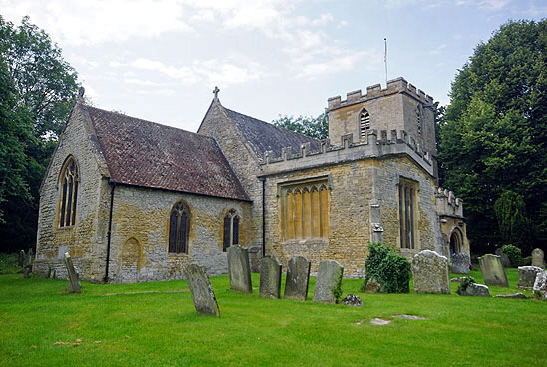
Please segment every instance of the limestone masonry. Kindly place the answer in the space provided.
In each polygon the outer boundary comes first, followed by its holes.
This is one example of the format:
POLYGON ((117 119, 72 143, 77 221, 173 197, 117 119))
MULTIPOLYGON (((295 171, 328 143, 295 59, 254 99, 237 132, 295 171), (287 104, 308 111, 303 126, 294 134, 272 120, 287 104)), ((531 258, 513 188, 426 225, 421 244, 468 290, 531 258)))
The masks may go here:
POLYGON ((346 277, 361 277, 369 241, 381 241, 410 259, 421 250, 431 250, 445 256, 469 252, 462 202, 450 192, 437 187, 437 171, 433 99, 401 78, 389 81, 385 90, 378 85, 348 94, 346 101, 337 96, 328 100, 329 139, 321 141, 289 131, 225 108, 220 102, 217 91, 197 133, 193 133, 88 106, 80 100, 76 103, 63 131, 41 187, 37 253, 33 271, 46 275, 53 268, 60 277, 67 277, 62 257, 68 250, 81 279, 115 282, 135 282, 184 278, 184 268, 191 262, 206 266, 208 274, 228 273, 227 248, 236 244, 248 248, 252 266, 256 256, 271 255, 279 259, 285 272, 289 259, 301 255, 310 260, 312 273, 317 273, 321 261, 334 260, 342 266, 346 277))

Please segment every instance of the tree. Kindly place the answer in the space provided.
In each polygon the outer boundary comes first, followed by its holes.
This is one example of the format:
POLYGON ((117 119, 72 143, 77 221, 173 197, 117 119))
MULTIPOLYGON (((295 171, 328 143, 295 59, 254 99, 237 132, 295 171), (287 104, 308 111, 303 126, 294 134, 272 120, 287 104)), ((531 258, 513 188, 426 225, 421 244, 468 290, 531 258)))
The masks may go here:
POLYGON ((28 17, 23 18, 20 26, 16 27, 10 22, 6 22, 0 15, 0 64, 2 109, 0 118, 2 126, 0 146, 0 178, 2 185, 0 192, 0 212, 3 218, 0 224, 0 251, 13 250, 35 246, 40 184, 52 153, 74 101, 78 89, 76 71, 62 58, 61 51, 44 31, 31 24, 28 17))
POLYGON ((328 138, 328 132, 329 128, 328 121, 328 115, 326 111, 315 118, 300 116, 296 118, 292 116, 282 116, 281 114, 277 120, 271 121, 275 125, 296 132, 318 139, 324 139, 328 138))
POLYGON ((511 191, 522 197, 531 222, 532 246, 547 248, 547 217, 545 212, 547 189, 547 78, 547 21, 540 22, 528 21, 510 22, 500 27, 488 42, 479 44, 470 59, 456 75, 450 94, 451 100, 443 118, 439 120, 439 155, 444 186, 453 190, 464 200, 470 240, 476 250, 490 250, 486 244, 492 245, 502 241, 502 234, 499 229, 493 205, 505 191, 511 191))
POLYGON ((533 249, 529 247, 530 220, 526 214, 526 206, 521 195, 511 191, 504 191, 494 203, 494 209, 498 222, 499 229, 502 240, 504 244, 511 244, 523 249, 530 251, 533 249))

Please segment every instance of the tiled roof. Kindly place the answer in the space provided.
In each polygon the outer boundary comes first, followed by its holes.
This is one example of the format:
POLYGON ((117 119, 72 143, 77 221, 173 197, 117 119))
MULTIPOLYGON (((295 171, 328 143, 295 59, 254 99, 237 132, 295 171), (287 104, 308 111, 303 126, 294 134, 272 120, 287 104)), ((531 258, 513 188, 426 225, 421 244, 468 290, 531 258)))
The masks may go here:
POLYGON ((228 116, 243 134, 257 156, 263 160, 265 151, 273 151, 275 156, 280 157, 282 149, 291 146, 293 154, 300 151, 301 144, 310 143, 312 150, 316 151, 320 149, 320 141, 302 134, 291 131, 237 112, 224 108, 228 116))
POLYGON ((113 182, 131 185, 242 200, 250 200, 214 139, 179 129, 88 106, 80 105, 88 111, 93 124, 113 182))

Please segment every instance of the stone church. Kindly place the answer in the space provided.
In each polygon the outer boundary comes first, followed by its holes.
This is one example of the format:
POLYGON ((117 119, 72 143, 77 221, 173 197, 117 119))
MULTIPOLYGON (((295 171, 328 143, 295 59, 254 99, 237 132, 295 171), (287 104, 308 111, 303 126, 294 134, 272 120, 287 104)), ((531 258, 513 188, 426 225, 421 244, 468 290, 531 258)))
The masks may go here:
POLYGON ((387 82, 384 90, 377 84, 347 94, 345 101, 339 96, 328 99, 329 140, 318 140, 284 129, 224 107, 218 97, 218 88, 196 134, 191 132, 88 106, 79 98, 71 112, 40 189, 40 205, 35 272, 45 274, 54 269, 61 278, 66 274, 62 261, 64 252, 69 251, 81 278, 93 281, 134 282, 183 278, 184 264, 195 262, 206 266, 210 274, 227 273, 226 249, 235 243, 250 249, 252 261, 264 255, 274 255, 285 265, 293 255, 303 255, 311 260, 313 273, 321 260, 336 260, 344 266, 346 276, 361 277, 369 241, 381 241, 409 258, 423 249, 434 250, 443 255, 469 251, 461 201, 450 192, 437 187, 437 171, 433 99, 401 77, 387 82))

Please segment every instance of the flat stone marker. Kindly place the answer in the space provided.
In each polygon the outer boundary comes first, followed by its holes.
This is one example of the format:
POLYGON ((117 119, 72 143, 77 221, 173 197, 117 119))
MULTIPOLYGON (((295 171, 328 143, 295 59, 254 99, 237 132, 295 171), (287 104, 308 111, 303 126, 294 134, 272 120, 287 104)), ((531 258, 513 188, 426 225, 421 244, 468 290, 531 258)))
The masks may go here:
POLYGON ((315 286, 313 300, 317 302, 329 303, 330 304, 335 304, 337 300, 335 293, 335 289, 341 289, 344 267, 336 261, 332 260, 327 260, 320 263, 315 286))
POLYGON ((532 266, 538 266, 536 267, 544 268, 544 253, 542 249, 537 248, 532 251, 532 266))
POLYGON ((479 258, 479 263, 481 270, 483 274, 484 282, 488 285, 498 286, 509 287, 508 281, 502 264, 500 256, 495 255, 491 254, 487 254, 479 258))
POLYGON ((233 245, 228 248, 227 253, 228 266, 231 289, 247 293, 252 293, 252 288, 250 267, 248 250, 238 245, 233 245))
POLYGON ((311 264, 308 259, 302 256, 293 256, 288 263, 284 297, 290 299, 304 301, 307 299, 311 264))
POLYGON ((537 274, 543 271, 543 269, 537 266, 523 266, 518 268, 519 281, 517 287, 517 288, 530 289, 533 287, 537 274))
POLYGON ((469 273, 469 269, 470 259, 469 255, 465 253, 458 253, 451 256, 451 262, 452 264, 451 269, 453 273, 462 274, 467 274, 469 273))
POLYGON ((194 264, 189 264, 185 269, 185 273, 196 311, 199 313, 220 317, 220 313, 217 301, 211 284, 207 274, 205 266, 194 264))
POLYGON ((273 256, 264 256, 260 261, 260 296, 267 298, 280 298, 281 277, 282 273, 282 264, 273 256))
POLYGON ((448 270, 448 261, 446 257, 440 255, 434 251, 428 250, 423 250, 414 256, 412 260, 412 264, 411 268, 413 276, 414 289, 415 293, 433 293, 450 294, 450 286, 448 270))
POLYGON ((79 278, 77 273, 75 269, 70 255, 68 251, 64 255, 64 261, 67 268, 68 278, 69 276, 69 282, 67 288, 68 291, 71 291, 76 293, 80 293, 81 291, 81 286, 79 282, 79 278))

